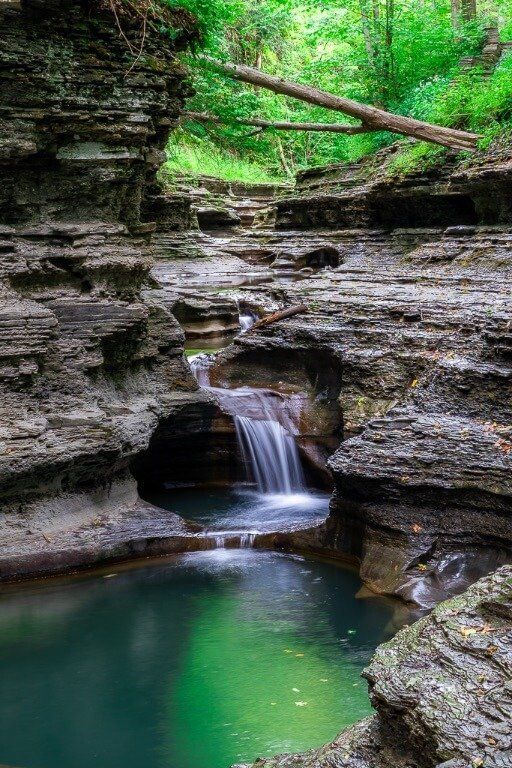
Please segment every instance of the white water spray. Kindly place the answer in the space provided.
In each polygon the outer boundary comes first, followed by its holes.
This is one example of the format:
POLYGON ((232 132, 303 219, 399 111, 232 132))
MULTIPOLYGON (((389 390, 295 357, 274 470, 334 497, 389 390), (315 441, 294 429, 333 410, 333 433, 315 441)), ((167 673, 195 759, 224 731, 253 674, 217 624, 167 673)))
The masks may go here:
POLYGON ((294 396, 285 397, 270 390, 261 390, 244 387, 232 389, 210 387, 209 367, 211 363, 211 356, 204 354, 199 354, 189 359, 193 374, 201 387, 208 389, 216 395, 223 409, 232 415, 234 419, 238 444, 250 479, 256 483, 258 491, 263 494, 279 494, 290 495, 305 492, 305 480, 295 439, 291 433, 295 426, 294 411, 301 406, 300 398, 295 402, 294 396))
POLYGON ((210 361, 208 355, 204 353, 200 353, 192 356, 188 359, 192 373, 196 379, 200 387, 208 388, 210 384, 209 373, 209 365, 210 361))
POLYGON ((245 313, 240 312, 239 316, 239 320, 241 331, 241 333, 247 332, 254 324, 258 317, 253 313, 249 312, 245 313))

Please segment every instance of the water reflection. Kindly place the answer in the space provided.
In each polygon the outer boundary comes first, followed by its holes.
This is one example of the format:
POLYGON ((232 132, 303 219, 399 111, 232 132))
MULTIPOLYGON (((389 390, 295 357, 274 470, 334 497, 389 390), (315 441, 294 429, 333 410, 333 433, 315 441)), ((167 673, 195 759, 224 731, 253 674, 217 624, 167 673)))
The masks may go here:
POLYGON ((388 604, 355 599, 360 583, 355 575, 332 566, 295 557, 244 550, 227 550, 189 555, 163 565, 118 573, 110 578, 91 578, 68 584, 3 592, 0 601, 0 761, 32 768, 53 768, 57 764, 88 768, 94 765, 118 768, 171 766, 175 768, 222 768, 234 762, 289 749, 305 749, 333 737, 338 729, 369 712, 366 688, 358 676, 376 644, 384 638, 392 612, 388 604))

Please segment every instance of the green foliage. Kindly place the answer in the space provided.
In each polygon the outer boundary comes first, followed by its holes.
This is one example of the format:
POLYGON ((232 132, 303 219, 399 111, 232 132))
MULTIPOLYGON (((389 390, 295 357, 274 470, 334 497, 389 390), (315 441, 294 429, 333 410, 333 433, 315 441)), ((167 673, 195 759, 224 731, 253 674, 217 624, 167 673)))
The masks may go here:
POLYGON ((243 0, 160 0, 161 3, 173 9, 182 8, 193 14, 198 22, 203 44, 211 50, 216 52, 222 45, 222 36, 226 26, 235 23, 239 13, 243 8, 243 0))
MULTIPOLYGON (((459 69, 460 58, 481 52, 484 26, 492 19, 499 24, 504 39, 512 38, 512 0, 478 0, 479 18, 453 28, 448 0, 268 0, 160 0, 174 7, 182 6, 198 16, 206 50, 229 60, 256 66, 287 79, 307 83, 338 94, 432 122, 481 132, 484 145, 509 128, 512 91, 512 58, 508 56, 490 78, 484 79, 478 68, 465 73, 459 69)), ((246 178, 261 167, 263 175, 282 176, 308 166, 337 162, 351 162, 396 140, 396 136, 384 133, 348 136, 324 133, 287 133, 268 130, 258 133, 249 128, 188 122, 184 125, 185 133, 172 139, 170 167, 204 165, 212 168, 225 164, 229 174, 239 171, 246 178)), ((188 57, 197 94, 189 102, 189 109, 214 113, 224 119, 260 117, 270 120, 349 122, 345 116, 238 83, 209 69, 192 55, 188 57)), ((442 149, 406 144, 402 159, 396 158, 397 169, 440 160, 442 149)))
POLYGON ((161 173, 162 180, 171 179, 178 174, 196 178, 200 176, 210 176, 230 181, 241 181, 249 183, 272 183, 280 180, 276 177, 271 175, 259 164, 246 160, 235 152, 221 148, 208 138, 199 139, 182 131, 174 133, 168 149, 168 159, 161 173))

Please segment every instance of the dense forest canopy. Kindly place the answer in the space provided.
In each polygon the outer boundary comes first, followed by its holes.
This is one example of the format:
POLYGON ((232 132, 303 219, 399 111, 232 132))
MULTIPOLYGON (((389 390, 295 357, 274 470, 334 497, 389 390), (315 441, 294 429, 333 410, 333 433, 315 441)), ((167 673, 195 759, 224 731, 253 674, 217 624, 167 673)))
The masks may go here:
MULTIPOLYGON (((202 40, 197 48, 229 61, 251 65, 290 80, 313 85, 335 94, 442 125, 472 130, 481 134, 483 146, 509 132, 512 124, 512 51, 505 55, 490 76, 484 76, 481 64, 468 65, 467 58, 481 53, 488 25, 497 26, 502 40, 512 40, 512 0, 448 0, 165 0, 168 5, 186 8, 198 18, 202 40)), ((384 132, 347 136, 335 133, 283 132, 186 120, 170 148, 170 167, 224 174, 252 178, 290 174, 305 166, 355 160, 398 138, 384 132)), ((189 110, 210 113, 227 121, 247 118, 282 121, 351 123, 345 116, 230 80, 193 55, 188 56, 196 94, 189 102, 189 110)), ((408 141, 403 163, 439 154, 442 149, 408 141)))

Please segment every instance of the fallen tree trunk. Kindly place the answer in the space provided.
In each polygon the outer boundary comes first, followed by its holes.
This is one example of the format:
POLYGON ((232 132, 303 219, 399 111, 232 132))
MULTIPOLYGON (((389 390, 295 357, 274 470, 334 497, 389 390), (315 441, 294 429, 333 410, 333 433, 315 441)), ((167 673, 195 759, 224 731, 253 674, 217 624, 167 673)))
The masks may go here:
POLYGON ((304 304, 297 305, 281 310, 275 312, 262 318, 254 323, 251 330, 261 328, 297 314, 307 312, 309 308, 304 304))
POLYGON ((211 122, 216 124, 250 126, 265 129, 317 132, 328 132, 352 135, 375 131, 376 129, 363 124, 359 125, 348 125, 332 123, 305 123, 281 121, 274 122, 260 119, 243 119, 239 118, 225 119, 210 114, 187 111, 182 113, 183 117, 200 122, 211 122))
POLYGON ((201 59, 230 77, 302 101, 338 111, 360 120, 372 130, 383 130, 412 137, 459 150, 475 151, 478 138, 477 134, 431 124, 412 118, 398 115, 308 86, 295 83, 266 73, 252 67, 222 62, 207 56, 200 56, 201 59))

